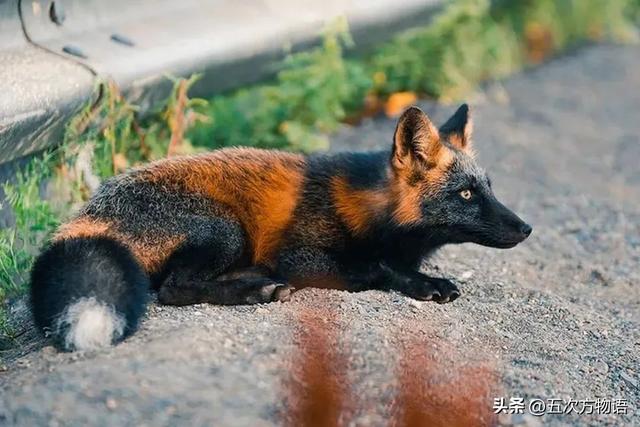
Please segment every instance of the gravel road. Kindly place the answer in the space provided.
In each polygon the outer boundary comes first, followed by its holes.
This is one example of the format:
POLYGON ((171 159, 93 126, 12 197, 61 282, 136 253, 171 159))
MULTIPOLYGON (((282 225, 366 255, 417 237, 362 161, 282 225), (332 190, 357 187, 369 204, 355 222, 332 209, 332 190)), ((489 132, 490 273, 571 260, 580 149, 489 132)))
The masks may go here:
MULTIPOLYGON (((372 291, 355 294, 329 290, 307 289, 297 292, 289 302, 256 306, 222 307, 205 305, 177 308, 152 305, 140 332, 114 349, 82 354, 59 354, 28 329, 20 338, 21 347, 4 353, 0 369, 0 425, 177 425, 277 426, 288 409, 284 387, 299 338, 299 314, 311 310, 318 322, 334 332, 335 346, 347 362, 349 383, 359 402, 349 417, 352 425, 384 426, 394 399, 399 350, 409 337, 417 337, 435 355, 431 360, 444 375, 454 375, 463 367, 476 363, 492 366, 498 376, 499 398, 583 400, 625 399, 628 414, 547 414, 538 418, 527 413, 498 416, 500 425, 640 425, 640 72, 640 48, 603 45, 585 48, 503 82, 490 84, 469 99, 474 111, 476 145, 481 162, 491 174, 497 196, 535 227, 532 236, 517 248, 505 251, 466 245, 445 248, 425 265, 425 269, 456 279, 464 295, 452 304, 418 303, 398 294, 372 291)), ((333 150, 367 149, 391 142, 394 120, 378 118, 342 131, 334 139, 333 150)), ((427 102, 420 106, 439 123, 456 108, 427 102)))

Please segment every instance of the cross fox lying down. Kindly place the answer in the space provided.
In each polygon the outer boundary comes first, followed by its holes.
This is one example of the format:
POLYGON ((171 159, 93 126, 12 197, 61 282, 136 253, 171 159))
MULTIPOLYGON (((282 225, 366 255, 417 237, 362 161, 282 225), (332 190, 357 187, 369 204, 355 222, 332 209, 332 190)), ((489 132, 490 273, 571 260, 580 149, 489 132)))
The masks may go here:
POLYGON ((527 238, 533 229, 495 199, 486 173, 475 163, 471 145, 471 121, 465 104, 438 130, 421 110, 412 106, 400 116, 390 151, 302 156, 298 154, 245 148, 224 149, 206 154, 159 161, 107 180, 75 218, 60 227, 49 246, 39 255, 32 272, 31 301, 36 325, 50 333, 58 347, 65 350, 88 350, 116 343, 134 332, 143 314, 149 289, 157 290, 159 303, 177 305, 201 303, 226 304, 255 304, 288 299, 294 287, 327 286, 356 291, 371 289, 396 290, 419 300, 454 301, 461 293, 448 279, 430 277, 418 271, 423 258, 444 244, 470 242, 498 248, 510 248, 527 238))

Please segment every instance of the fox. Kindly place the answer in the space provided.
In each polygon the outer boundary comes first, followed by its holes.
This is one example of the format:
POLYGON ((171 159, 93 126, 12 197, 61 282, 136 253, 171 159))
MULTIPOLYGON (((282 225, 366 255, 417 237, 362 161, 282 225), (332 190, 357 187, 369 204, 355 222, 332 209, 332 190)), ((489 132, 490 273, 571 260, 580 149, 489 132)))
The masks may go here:
POLYGON ((495 248, 511 248, 528 238, 533 228, 496 199, 487 173, 476 163, 472 140, 472 120, 468 104, 464 104, 438 129, 424 112, 415 106, 404 111, 398 119, 390 149, 365 152, 302 154, 252 148, 225 148, 202 154, 167 158, 133 169, 104 181, 85 205, 69 221, 60 226, 35 261, 31 274, 30 300, 35 323, 61 351, 84 351, 115 345, 136 332, 153 291, 159 304, 182 306, 203 303, 231 305, 288 301, 295 290, 309 286, 337 288, 353 292, 368 290, 395 291, 418 300, 446 303, 457 299, 461 292, 451 279, 428 276, 419 270, 424 260, 444 245, 469 242, 495 248))

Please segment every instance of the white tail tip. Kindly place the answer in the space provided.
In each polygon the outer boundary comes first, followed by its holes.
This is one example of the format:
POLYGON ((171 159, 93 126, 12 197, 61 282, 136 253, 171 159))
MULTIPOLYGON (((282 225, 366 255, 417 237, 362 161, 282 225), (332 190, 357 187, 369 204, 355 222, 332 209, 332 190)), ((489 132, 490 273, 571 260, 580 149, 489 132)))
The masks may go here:
POLYGON ((99 302, 94 298, 80 298, 67 307, 65 311, 56 323, 56 332, 63 335, 64 347, 68 350, 84 351, 97 349, 109 346, 122 336, 125 324, 123 317, 117 314, 112 306, 99 302))

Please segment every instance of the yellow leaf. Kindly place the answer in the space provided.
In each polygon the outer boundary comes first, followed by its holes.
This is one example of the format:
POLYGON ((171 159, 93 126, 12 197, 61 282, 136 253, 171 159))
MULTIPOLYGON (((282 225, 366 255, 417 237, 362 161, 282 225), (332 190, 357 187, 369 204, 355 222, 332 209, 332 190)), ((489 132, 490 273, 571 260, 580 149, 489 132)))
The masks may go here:
POLYGON ((391 95, 388 99, 385 105, 385 114, 389 117, 394 117, 399 115, 408 107, 413 104, 418 100, 417 95, 413 92, 398 92, 391 95))
POLYGON ((126 170, 128 166, 128 161, 125 155, 121 153, 117 153, 113 155, 113 160, 114 170, 117 172, 122 172, 126 170))

